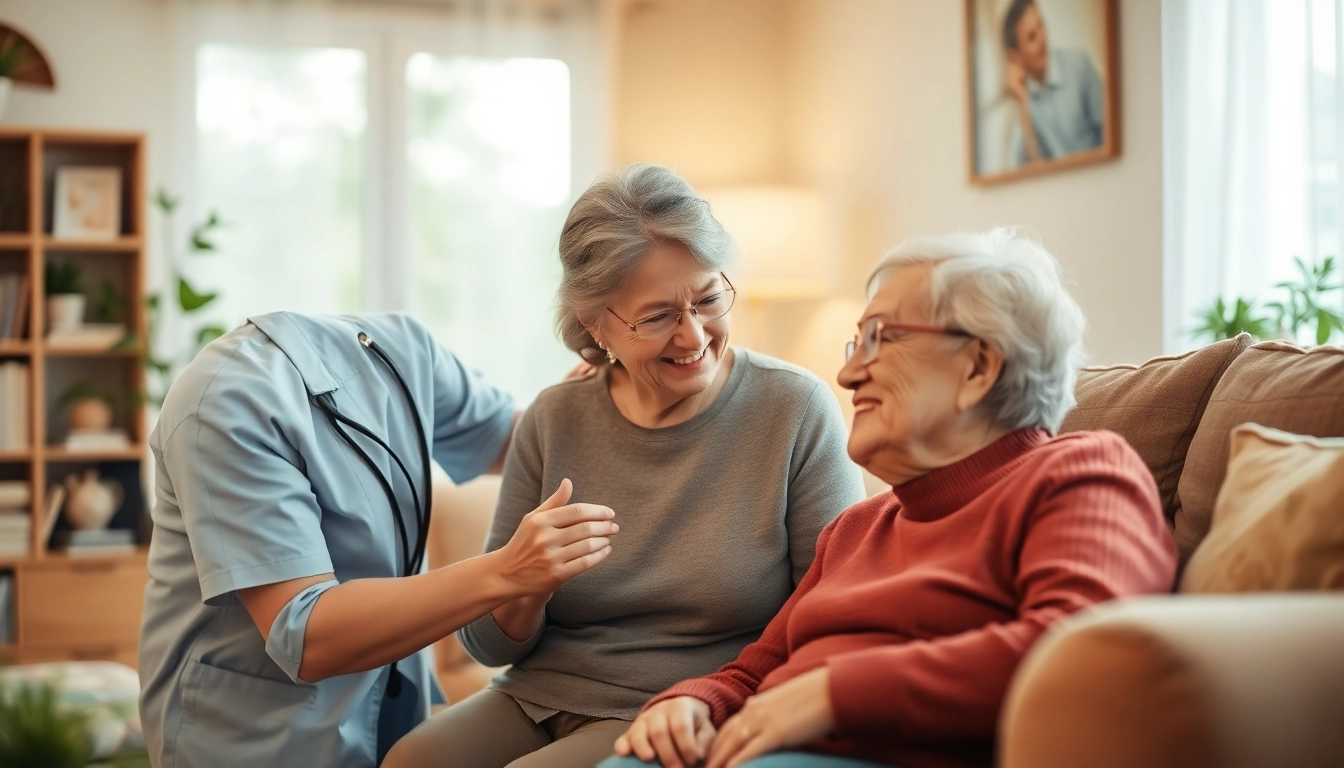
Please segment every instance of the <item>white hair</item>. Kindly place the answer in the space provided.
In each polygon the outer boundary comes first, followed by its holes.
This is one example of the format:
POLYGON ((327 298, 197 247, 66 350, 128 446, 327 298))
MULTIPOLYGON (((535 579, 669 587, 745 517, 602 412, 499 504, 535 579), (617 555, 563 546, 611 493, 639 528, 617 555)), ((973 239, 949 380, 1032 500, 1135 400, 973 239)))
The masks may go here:
POLYGON ((600 362, 606 356, 585 326, 596 321, 612 297, 623 290, 644 257, 660 243, 673 242, 682 243, 702 266, 711 271, 724 271, 736 255, 736 245, 710 211, 709 205, 685 180, 666 167, 650 164, 635 164, 618 173, 601 176, 577 199, 563 226, 559 242, 559 252, 563 273, 557 299, 556 330, 565 344, 590 362, 600 362))
POLYGON ((1011 430, 1037 426, 1055 432, 1075 402, 1074 385, 1084 357, 1082 341, 1085 323, 1082 311, 1062 283, 1059 264, 1037 238, 1017 228, 1004 227, 980 233, 961 233, 907 239, 880 259, 869 274, 867 288, 870 299, 893 272, 901 268, 932 263, 930 277, 931 323, 963 330, 999 349, 1004 359, 1002 372, 980 406, 995 424, 1011 430))

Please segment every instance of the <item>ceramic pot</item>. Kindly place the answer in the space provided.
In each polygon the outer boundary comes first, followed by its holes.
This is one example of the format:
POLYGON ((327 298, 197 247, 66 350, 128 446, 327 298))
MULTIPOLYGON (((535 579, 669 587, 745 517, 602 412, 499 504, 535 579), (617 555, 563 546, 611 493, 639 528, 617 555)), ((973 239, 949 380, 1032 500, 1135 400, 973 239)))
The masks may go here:
POLYGON ((69 423, 72 429, 91 430, 107 430, 111 425, 113 416, 111 408, 104 399, 93 397, 73 401, 69 407, 69 423))
POLYGON ((81 294, 58 294, 46 296, 48 332, 77 329, 82 325, 85 308, 86 297, 81 294))
POLYGON ((99 480, 96 469, 88 469, 81 478, 73 474, 66 477, 65 483, 67 494, 64 510, 66 518, 76 530, 100 530, 106 527, 121 504, 124 495, 120 484, 111 480, 99 480))

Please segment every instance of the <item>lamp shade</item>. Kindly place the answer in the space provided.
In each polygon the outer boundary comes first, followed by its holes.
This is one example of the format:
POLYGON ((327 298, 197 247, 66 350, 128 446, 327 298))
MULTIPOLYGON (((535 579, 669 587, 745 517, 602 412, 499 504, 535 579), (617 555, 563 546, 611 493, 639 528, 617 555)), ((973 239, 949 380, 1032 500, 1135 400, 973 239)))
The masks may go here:
POLYGON ((713 213, 739 246, 742 292, 750 298, 781 300, 818 298, 829 292, 833 267, 828 252, 827 222, 822 198, 817 192, 807 187, 785 185, 743 185, 715 189, 705 192, 713 213))

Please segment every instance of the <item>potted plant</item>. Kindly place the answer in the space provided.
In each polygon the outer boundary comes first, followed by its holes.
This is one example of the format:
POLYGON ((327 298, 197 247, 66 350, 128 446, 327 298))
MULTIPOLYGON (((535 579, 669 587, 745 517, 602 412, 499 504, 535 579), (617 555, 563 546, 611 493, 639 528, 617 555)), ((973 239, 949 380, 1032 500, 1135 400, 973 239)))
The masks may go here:
POLYGON ((17 35, 12 33, 0 42, 0 116, 2 118, 12 83, 11 75, 22 65, 24 58, 24 50, 17 35))
POLYGON ((67 415, 69 424, 72 429, 87 430, 106 430, 111 427, 117 396, 114 392, 99 390, 84 380, 78 380, 69 386, 59 399, 58 404, 68 409, 67 415))
POLYGON ((78 266, 69 262, 64 263, 48 262, 45 268, 45 291, 47 299, 47 332, 77 329, 83 322, 86 301, 83 291, 82 275, 78 266))
POLYGON ((50 684, 32 685, 14 684, 0 688, 0 765, 39 768, 84 768, 92 752, 89 731, 90 717, 83 711, 62 705, 55 686, 50 684))

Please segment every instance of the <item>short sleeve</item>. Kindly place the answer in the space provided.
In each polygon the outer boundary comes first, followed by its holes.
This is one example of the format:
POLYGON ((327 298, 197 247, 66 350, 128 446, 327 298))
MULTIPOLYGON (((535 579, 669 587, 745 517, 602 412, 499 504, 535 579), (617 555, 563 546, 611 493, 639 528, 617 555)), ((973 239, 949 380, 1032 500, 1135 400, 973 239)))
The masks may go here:
POLYGON ((507 393, 487 383, 479 373, 466 367, 453 355, 431 340, 429 341, 434 361, 433 376, 434 421, 432 454, 454 482, 460 483, 472 479, 489 469, 506 445, 511 431, 515 409, 513 398, 507 393))
MULTIPOLYGON (((159 451, 190 543, 205 603, 220 606, 237 590, 332 572, 333 568, 321 526, 321 512, 299 456, 282 431, 285 420, 280 413, 295 401, 277 396, 278 387, 259 387, 242 378, 229 385, 213 384, 195 413, 182 421, 159 451), (263 403, 263 394, 269 390, 269 403, 263 403)), ((302 393, 302 382, 293 385, 302 393)))

